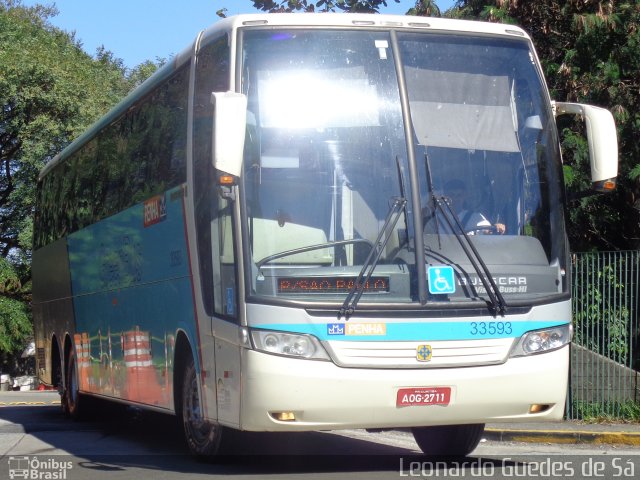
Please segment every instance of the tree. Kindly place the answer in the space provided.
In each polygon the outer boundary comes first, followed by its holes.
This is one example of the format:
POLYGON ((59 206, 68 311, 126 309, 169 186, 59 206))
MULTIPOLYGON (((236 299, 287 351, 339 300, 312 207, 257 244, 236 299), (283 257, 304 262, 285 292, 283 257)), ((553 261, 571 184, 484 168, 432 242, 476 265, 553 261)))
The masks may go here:
POLYGON ((149 59, 126 73, 127 79, 130 88, 135 88, 140 85, 158 69, 167 63, 166 58, 156 57, 155 63, 149 59))
POLYGON ((28 289, 24 289, 15 268, 5 258, 0 258, 0 352, 12 352, 24 347, 24 341, 32 332, 29 311, 25 299, 28 289))
POLYGON ((407 12, 408 15, 427 16, 434 16, 438 17, 441 16, 441 11, 440 9, 434 0, 417 0, 415 6, 407 12))
MULTIPOLYGON (((254 7, 262 11, 274 13, 294 12, 298 11, 307 12, 333 12, 337 11, 361 13, 377 13, 382 6, 387 7, 387 0, 319 0, 315 1, 309 0, 283 0, 279 1, 269 0, 253 0, 254 7)), ((401 0, 394 0, 397 4, 401 0)))
POLYGON ((18 348, 30 330, 28 302, 29 298, 32 219, 38 173, 41 168, 93 122, 126 94, 134 83, 138 83, 151 69, 148 64, 130 72, 104 48, 98 50, 95 59, 85 53, 73 35, 53 27, 48 21, 56 12, 55 8, 42 6, 24 7, 19 0, 0 0, 0 270, 0 352, 18 348))
MULTIPOLYGON (((310 0, 280 0, 279 2, 274 0, 252 0, 255 8, 262 11, 271 13, 310 12, 334 12, 338 11, 360 13, 380 13, 380 8, 388 6, 387 0, 318 0, 314 2, 310 0)), ((440 16, 441 12, 439 8, 434 0, 416 0, 416 5, 407 12, 408 15, 435 16, 440 16)), ((215 13, 220 17, 226 17, 227 8, 222 8, 215 13)), ((400 0, 392 0, 396 3, 400 3, 400 0)))
POLYGON ((31 239, 19 234, 29 231, 28 223, 34 202, 34 186, 40 169, 88 125, 126 93, 128 87, 122 67, 107 57, 99 57, 95 60, 83 52, 73 36, 52 27, 46 21, 56 11, 39 6, 28 8, 21 7, 18 2, 6 1, 0 3, 0 63, 3 67, 3 74, 0 78, 0 102, 2 106, 0 128, 0 255, 18 263, 27 262, 31 239))
POLYGON ((23 286, 14 266, 5 259, 0 257, 0 371, 4 373, 13 372, 17 364, 17 357, 25 347, 28 338, 32 336, 31 316, 28 305, 30 285, 23 286))

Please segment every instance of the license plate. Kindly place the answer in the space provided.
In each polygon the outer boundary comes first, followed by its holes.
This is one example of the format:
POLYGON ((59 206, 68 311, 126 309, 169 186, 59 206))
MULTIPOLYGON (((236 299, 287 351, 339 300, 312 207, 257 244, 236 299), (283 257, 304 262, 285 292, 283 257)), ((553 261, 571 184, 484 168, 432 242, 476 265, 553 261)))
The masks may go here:
POLYGON ((415 387, 413 388, 404 388, 397 391, 396 407, 433 405, 447 405, 450 403, 451 395, 451 387, 415 387))

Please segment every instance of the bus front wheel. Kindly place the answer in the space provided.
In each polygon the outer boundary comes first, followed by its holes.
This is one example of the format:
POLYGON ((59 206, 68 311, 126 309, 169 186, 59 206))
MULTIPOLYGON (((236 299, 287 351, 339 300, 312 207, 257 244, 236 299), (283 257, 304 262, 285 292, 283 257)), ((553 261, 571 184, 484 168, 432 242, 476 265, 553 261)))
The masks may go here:
POLYGON ((182 421, 185 439, 189 448, 192 453, 198 456, 210 456, 216 454, 220 445, 222 430, 222 426, 216 423, 211 423, 204 418, 203 413, 198 386, 197 374, 194 362, 191 357, 186 364, 184 370, 181 405, 182 421))
POLYGON ((465 456, 471 453, 477 446, 481 440, 485 424, 471 424, 469 425, 452 425, 420 427, 413 427, 412 432, 416 442, 425 455, 432 456, 465 456))

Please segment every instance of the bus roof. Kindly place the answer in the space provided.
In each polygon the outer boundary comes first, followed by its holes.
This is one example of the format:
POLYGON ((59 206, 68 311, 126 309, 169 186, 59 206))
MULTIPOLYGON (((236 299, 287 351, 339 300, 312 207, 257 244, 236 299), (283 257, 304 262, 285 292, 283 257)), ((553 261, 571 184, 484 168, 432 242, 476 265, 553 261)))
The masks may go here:
POLYGON ((243 14, 220 20, 205 30, 203 38, 225 31, 234 30, 241 27, 254 26, 279 27, 283 26, 300 27, 308 26, 313 27, 384 28, 414 29, 421 28, 438 31, 477 33, 492 35, 503 35, 529 38, 528 34, 521 28, 513 25, 476 21, 429 17, 376 14, 328 13, 265 13, 263 14, 243 14))
POLYGON ((197 44, 207 44, 207 39, 218 36, 222 32, 231 32, 243 27, 328 27, 358 29, 378 28, 387 29, 403 29, 410 30, 423 29, 429 31, 475 33, 490 35, 516 37, 530 39, 529 35, 520 27, 504 24, 465 20, 430 17, 375 14, 330 13, 259 13, 233 16, 218 21, 197 35, 196 40, 128 95, 49 162, 40 172, 39 179, 41 179, 59 163, 76 151, 102 129, 122 115, 135 101, 149 92, 182 65, 189 60, 197 44))

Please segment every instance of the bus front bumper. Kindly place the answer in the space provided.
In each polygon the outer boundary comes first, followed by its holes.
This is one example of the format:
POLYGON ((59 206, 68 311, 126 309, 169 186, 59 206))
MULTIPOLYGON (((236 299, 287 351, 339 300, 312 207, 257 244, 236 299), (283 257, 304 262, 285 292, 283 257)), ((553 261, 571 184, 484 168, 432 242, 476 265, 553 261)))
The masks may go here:
POLYGON ((544 354, 509 359, 506 363, 498 365, 456 368, 420 369, 383 369, 341 368, 330 362, 292 359, 248 350, 244 350, 240 426, 241 430, 260 431, 298 431, 361 428, 387 428, 474 423, 551 421, 561 419, 564 413, 569 364, 569 346, 544 354), (398 390, 415 387, 451 387, 451 397, 448 405, 397 406, 398 390))

